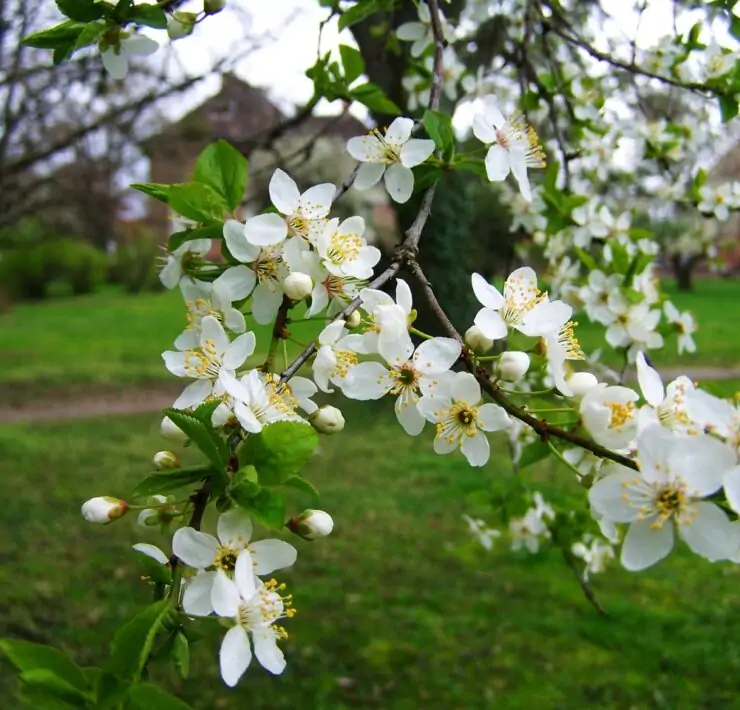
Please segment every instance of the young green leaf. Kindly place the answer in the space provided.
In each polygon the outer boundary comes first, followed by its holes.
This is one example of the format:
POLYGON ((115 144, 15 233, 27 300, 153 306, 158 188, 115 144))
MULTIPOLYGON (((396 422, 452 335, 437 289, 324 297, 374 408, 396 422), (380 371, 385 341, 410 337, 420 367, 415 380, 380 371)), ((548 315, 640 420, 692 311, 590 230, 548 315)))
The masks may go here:
POLYGON ((540 441, 536 441, 524 447, 518 464, 518 468, 521 469, 525 468, 550 456, 551 452, 550 447, 545 443, 540 441))
POLYGON ((387 97, 385 93, 377 85, 370 83, 365 83, 351 90, 349 96, 353 99, 365 105, 372 111, 379 113, 393 115, 399 115, 401 112, 397 105, 387 97))
POLYGON ((229 450, 225 442, 213 428, 210 422, 201 421, 190 413, 169 408, 164 410, 165 415, 169 417, 176 426, 182 430, 208 459, 219 472, 224 472, 229 459, 229 450))
POLYGON ((342 61, 342 65, 344 69, 344 74, 347 84, 350 84, 362 75, 365 69, 365 63, 360 52, 355 48, 342 44, 339 48, 342 61))
POLYGON ((76 687, 47 668, 37 668, 21 672, 19 678, 24 686, 31 689, 35 692, 41 692, 53 698, 72 703, 77 707, 86 707, 91 697, 88 693, 76 687))
POLYGON ((43 49, 55 49, 59 47, 66 47, 71 44, 73 46, 86 26, 86 24, 68 20, 53 27, 32 34, 24 38, 21 43, 27 46, 43 49))
POLYGON ((132 686, 126 697, 129 707, 133 710, 192 710, 190 705, 172 695, 167 691, 160 687, 149 683, 140 683, 132 686))
POLYGON ((183 632, 177 631, 175 635, 171 653, 173 663, 179 675, 184 679, 189 676, 190 660, 189 641, 183 632))
POLYGON ((293 488, 310 496, 312 505, 318 507, 320 498, 318 489, 309 481, 300 475, 295 475, 290 477, 283 482, 283 485, 293 488))
POLYGON ((88 686, 84 673, 70 658, 60 651, 50 646, 21 640, 9 639, 1 639, 0 644, 0 649, 14 666, 21 672, 43 669, 47 670, 80 690, 85 690, 88 686))
POLYGON ((142 497, 157 494, 165 494, 203 480, 207 478, 213 471, 212 467, 208 465, 201 465, 152 474, 144 479, 137 485, 132 493, 133 497, 142 497))
POLYGON ((379 10, 377 0, 361 0, 350 7, 342 13, 339 19, 338 24, 339 31, 345 28, 350 27, 360 22, 379 10))
POLYGON ((448 114, 435 110, 426 110, 422 118, 422 122, 427 133, 434 142, 437 148, 444 151, 451 147, 454 143, 454 133, 452 127, 451 118, 448 114))
POLYGON ((187 242, 198 239, 215 239, 223 237, 223 222, 219 222, 195 229, 190 229, 174 233, 169 237, 168 244, 168 249, 171 253, 187 242))
POLYGON ((62 14, 75 21, 85 23, 94 21, 102 17, 104 10, 103 5, 92 0, 56 0, 56 4, 62 14))
POLYGON ((223 198, 228 209, 232 211, 241 203, 246 189, 248 170, 248 163, 246 158, 235 148, 224 140, 220 140, 208 146, 199 156, 196 163, 194 173, 194 180, 208 185, 223 198))
POLYGON ((169 186, 167 203, 180 215, 198 222, 218 221, 223 219, 224 214, 228 209, 224 198, 206 184, 192 182, 190 183, 180 183, 169 186))
POLYGON ((118 629, 111 643, 110 656, 104 670, 124 680, 137 680, 146 664, 153 647, 156 636, 163 624, 168 614, 173 612, 170 601, 166 599, 155 603, 145 609, 123 626, 118 629))
POLYGON ((169 184, 157 183, 135 183, 130 185, 130 187, 158 200, 165 203, 169 203, 169 189, 173 186, 169 184))
POLYGON ((239 454, 242 464, 248 463, 255 467, 262 485, 279 485, 291 476, 299 472, 311 457, 318 443, 318 437, 313 427, 297 422, 278 422, 268 425, 258 434, 248 436, 239 454))
POLYGON ((143 25, 157 29, 167 29, 167 18, 163 10, 157 4, 136 4, 133 8, 129 18, 138 24, 143 25))
POLYGON ((269 488, 262 488, 257 495, 250 500, 247 509, 258 521, 267 527, 278 530, 284 526, 286 518, 286 511, 285 502, 283 494, 269 488))

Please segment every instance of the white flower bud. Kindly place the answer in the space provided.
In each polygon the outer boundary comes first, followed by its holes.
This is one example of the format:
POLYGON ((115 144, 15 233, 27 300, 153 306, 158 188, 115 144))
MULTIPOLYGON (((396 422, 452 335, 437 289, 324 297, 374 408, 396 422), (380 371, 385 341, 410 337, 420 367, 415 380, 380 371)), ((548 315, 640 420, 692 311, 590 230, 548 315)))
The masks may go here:
POLYGON ((324 511, 308 509, 299 515, 292 518, 288 521, 287 527, 294 533, 307 540, 314 540, 319 538, 328 536, 333 530, 333 520, 329 514, 324 511))
POLYGON ((283 289, 286 295, 293 301, 301 301, 311 294, 313 287, 313 282, 310 276, 304 273, 298 272, 291 272, 285 279, 283 283, 283 289))
POLYGON ((318 409, 309 416, 309 422, 318 432, 326 434, 331 434, 340 432, 344 429, 345 423, 344 417, 339 409, 330 405, 324 405, 318 409))
POLYGON ((226 4, 226 0, 204 0, 204 12, 208 15, 215 14, 219 12, 224 8, 226 4))
POLYGON ((179 468, 180 464, 178 459, 174 453, 169 451, 159 451, 154 456, 152 461, 153 467, 157 470, 162 471, 170 469, 179 468))
POLYGON ((579 400, 583 398, 586 393, 598 385, 598 379, 592 374, 588 372, 575 372, 567 381, 573 393, 573 398, 579 400))
POLYGON ((355 328, 359 326, 361 322, 361 316, 359 310, 355 310, 347 317, 346 322, 346 327, 350 329, 355 328))
POLYGON ((160 433, 164 438, 177 443, 185 443, 188 439, 187 435, 178 427, 174 423, 169 417, 164 417, 160 426, 160 433))
POLYGON ((474 351, 478 353, 484 353, 489 351, 493 346, 493 340, 486 337, 478 326, 474 325, 466 331, 464 338, 466 345, 474 351))
POLYGON ((167 23, 167 32, 170 39, 175 40, 189 35, 193 32, 197 17, 196 13, 179 11, 172 14, 167 23))
POLYGON ((112 497, 96 497, 87 501, 82 505, 81 510, 83 517, 89 522, 97 524, 106 524, 125 515, 128 509, 128 505, 125 501, 112 497))
POLYGON ((508 351, 503 353, 497 365, 497 373, 504 381, 514 382, 522 378, 528 371, 530 364, 530 358, 528 354, 520 351, 508 351))

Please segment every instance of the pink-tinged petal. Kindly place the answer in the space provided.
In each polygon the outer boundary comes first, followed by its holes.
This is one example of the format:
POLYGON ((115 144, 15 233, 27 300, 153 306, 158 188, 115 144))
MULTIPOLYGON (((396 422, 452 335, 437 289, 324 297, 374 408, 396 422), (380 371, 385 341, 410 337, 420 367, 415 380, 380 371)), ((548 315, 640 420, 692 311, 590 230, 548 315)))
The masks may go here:
POLYGON ((500 129, 504 127, 506 123, 506 119, 498 108, 496 100, 493 96, 488 96, 483 99, 483 112, 487 121, 497 129, 500 129))
POLYGON ((489 181, 502 181, 507 177, 510 171, 510 167, 509 152, 498 144, 493 144, 488 151, 485 160, 485 165, 487 174, 489 181))
POLYGON ((385 134, 385 141, 391 145, 398 146, 407 142, 410 138, 414 123, 412 119, 404 117, 398 117, 392 121, 385 134))
POLYGON ((245 236, 248 242, 259 247, 278 244, 285 240, 288 234, 288 227, 283 217, 274 213, 267 213, 250 218, 246 223, 244 228, 245 236))
POLYGON ((411 397, 407 397, 399 396, 396 400, 394 407, 397 418, 402 427, 406 433, 412 436, 416 436, 420 434, 424 427, 426 419, 419 411, 417 405, 417 400, 411 397))
POLYGON ((451 380, 450 389, 450 395, 453 400, 460 402, 464 402, 470 405, 477 405, 481 398, 481 390, 479 384, 473 375, 469 373, 462 372, 460 373, 455 373, 455 377, 451 380))
POLYGON ((250 664, 252 656, 251 649, 247 633, 242 626, 234 626, 225 635, 220 648, 219 659, 221 675, 225 685, 234 688, 250 664))
POLYGON ((252 555, 252 560, 254 564, 254 573, 261 576, 270 574, 276 570, 283 569, 292 566, 295 562, 297 558, 297 550, 291 545, 284 541, 276 539, 268 539, 255 542, 250 545, 250 551, 252 555))
POLYGON ((413 171, 397 162, 388 167, 384 175, 384 180, 387 192, 394 201, 400 204, 407 202, 410 198, 413 192, 414 180, 413 171))
POLYGON ((708 502, 699 502, 694 505, 694 515, 690 523, 679 525, 679 535, 687 544, 693 552, 711 561, 728 560, 738 551, 737 536, 728 516, 715 504, 708 502))
POLYGON ((330 211, 332 202, 336 191, 336 185, 329 183, 323 183, 310 188, 301 196, 299 205, 301 214, 309 219, 322 219, 327 217, 330 211))
POLYGON ((254 646, 254 653, 260 665, 274 675, 278 675, 282 673, 286 666, 286 662, 283 653, 277 644, 276 637, 273 631, 269 628, 254 630, 252 635, 254 646))
POLYGON ((477 300, 485 307, 495 310, 502 308, 505 302, 503 295, 481 275, 477 273, 473 273, 471 277, 472 287, 477 300))
POLYGON ((188 582, 184 592, 182 601, 183 607, 183 611, 188 614, 196 616, 208 616, 214 611, 211 599, 211 591, 216 577, 216 573, 212 571, 200 571, 197 575, 188 582))
POLYGON ((240 508, 233 508, 220 515, 217 524, 217 535, 222 545, 234 549, 240 549, 246 547, 252 535, 253 527, 251 518, 247 512, 240 508))
POLYGON ((235 370, 241 366, 254 352, 256 344, 256 338, 253 332, 250 331, 239 336, 228 346, 224 355, 223 362, 224 369, 235 370))
POLYGON ((393 386, 394 382, 385 366, 378 362, 362 362, 352 368, 351 374, 342 387, 343 394, 349 398, 363 401, 379 399, 389 392, 393 386))
POLYGON ((355 137, 350 139, 347 144, 347 149, 350 155, 355 159, 361 162, 370 162, 375 163, 380 162, 384 154, 385 150, 384 146, 375 135, 364 135, 366 136, 355 137))
POLYGON ((385 171, 386 167, 384 163, 368 162, 360 165, 352 186, 359 190, 369 189, 378 183, 385 171))
POLYGON ((415 167, 421 164, 431 156, 434 151, 435 147, 434 141, 426 139, 412 139, 403 145, 400 155, 402 165, 409 168, 415 167))
POLYGON ((297 211, 299 204, 300 192, 294 180, 286 173, 280 169, 276 169, 271 178, 269 185, 269 193, 272 204, 284 215, 292 215, 297 211))
POLYGON ((487 308, 483 308, 475 316, 474 322, 480 329, 484 336, 492 340, 500 339, 506 337, 508 333, 507 325, 498 311, 487 308))
POLYGON ((214 564, 217 549, 219 545, 218 540, 211 535, 187 527, 178 529, 174 534, 172 543, 173 553, 187 565, 199 569, 204 569, 214 564))
POLYGON ((478 114, 474 116, 473 125, 473 132, 476 138, 487 145, 495 143, 497 138, 496 131, 483 115, 478 114))
MULTIPOLYGON (((225 224, 223 230, 223 234, 228 250, 234 258, 243 263, 250 263, 258 257, 260 251, 259 247, 248 242, 245 232, 245 225, 235 220, 228 220, 225 224)), ((254 284, 254 275, 252 272, 252 288, 254 284)))
POLYGON ((478 421, 479 425, 483 430, 491 432, 504 430, 511 426, 511 419, 503 408, 491 403, 486 403, 478 408, 478 421))
POLYGON ((435 337, 422 343, 417 349, 413 357, 416 367, 422 372, 429 375, 439 374, 450 369, 459 358, 462 348, 461 343, 454 339, 443 337, 435 337))
POLYGON ((461 451, 472 467, 482 467, 487 463, 490 457, 490 445, 486 436, 481 432, 474 436, 465 436, 462 441, 461 451))
POLYGON ((641 571, 653 565, 666 557, 673 548, 674 540, 673 526, 668 522, 659 527, 653 527, 656 520, 652 519, 637 520, 630 525, 624 540, 621 553, 621 562, 624 568, 631 571, 641 571))

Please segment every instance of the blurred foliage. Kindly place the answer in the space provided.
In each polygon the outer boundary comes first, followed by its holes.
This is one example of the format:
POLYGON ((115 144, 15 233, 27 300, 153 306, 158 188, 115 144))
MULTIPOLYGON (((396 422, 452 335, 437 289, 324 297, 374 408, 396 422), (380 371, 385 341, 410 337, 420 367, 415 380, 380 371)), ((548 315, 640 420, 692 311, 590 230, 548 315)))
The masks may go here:
POLYGON ((158 291, 164 289, 159 279, 156 260, 159 252, 158 241, 152 233, 142 233, 132 242, 120 245, 109 261, 107 278, 109 283, 122 284, 128 293, 138 293, 144 291, 158 291))

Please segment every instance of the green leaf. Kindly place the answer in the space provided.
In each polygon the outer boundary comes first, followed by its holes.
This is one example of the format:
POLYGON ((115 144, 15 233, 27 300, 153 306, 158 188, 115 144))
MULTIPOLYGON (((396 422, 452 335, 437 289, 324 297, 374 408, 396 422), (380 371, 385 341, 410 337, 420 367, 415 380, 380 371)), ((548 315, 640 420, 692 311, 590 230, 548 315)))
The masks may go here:
POLYGON ((79 707, 85 707, 90 697, 87 693, 57 675, 48 668, 36 668, 21 672, 19 677, 24 686, 30 687, 35 691, 40 691, 55 698, 74 703, 79 707))
POLYGON ((245 508, 261 523, 267 527, 278 530, 284 526, 286 518, 286 510, 284 497, 282 493, 270 488, 262 488, 259 493, 248 501, 248 505, 239 505, 245 508))
POLYGON ((166 618, 173 610, 168 599, 154 603, 145 609, 123 626, 118 629, 111 643, 110 656, 104 670, 124 680, 137 680, 148 659, 153 647, 156 636, 166 618))
POLYGON ((443 176, 443 171, 439 166, 430 164, 422 164, 414 169, 414 190, 415 192, 423 190, 429 187, 443 176))
POLYGON ((142 553, 138 553, 135 558, 144 576, 148 577, 154 584, 166 585, 171 582, 171 573, 169 567, 156 561, 147 555, 142 553))
POLYGON ((224 140, 220 140, 208 146, 199 156, 196 163, 194 173, 194 180, 208 185, 223 198, 228 209, 232 211, 241 204, 246 189, 248 170, 248 161, 239 151, 224 140))
POLYGON ((200 222, 207 222, 217 220, 222 220, 224 214, 228 209, 225 200, 209 186, 205 184, 192 182, 171 185, 168 192, 168 203, 173 210, 184 217, 200 222))
POLYGON ((189 641, 183 632, 178 631, 175 635, 171 653, 173 662, 176 669, 180 676, 184 679, 189 676, 190 660, 189 641))
POLYGON ((342 44, 339 49, 344 70, 344 74, 347 84, 350 84, 362 75, 365 70, 365 62, 360 52, 355 48, 342 44))
POLYGON ((172 695, 161 687, 148 683, 143 683, 132 686, 126 697, 132 710, 192 710, 190 705, 172 695))
POLYGON ((92 0, 56 0, 56 4, 60 12, 72 20, 85 23, 94 21, 102 17, 104 10, 102 5, 92 0))
POLYGON ((155 4, 138 4, 133 7, 133 11, 130 13, 129 18, 138 24, 143 25, 157 29, 167 29, 167 18, 163 10, 155 4))
POLYGON ((447 114, 440 111, 427 109, 423 115, 422 122, 427 133, 434 141, 435 145, 441 150, 445 150, 454 144, 454 134, 451 122, 451 117, 447 114))
POLYGON ((130 185, 130 187, 156 199, 165 203, 169 203, 169 189, 173 186, 169 184, 155 183, 135 183, 130 185))
POLYGON ((397 105, 387 97, 385 93, 377 85, 370 83, 365 83, 351 90, 349 94, 351 98, 365 105, 372 111, 385 114, 394 115, 399 115, 401 112, 397 105))
POLYGON ((210 422, 201 421, 190 413, 171 408, 164 410, 165 415, 169 417, 175 425, 185 433, 216 468, 220 473, 224 472, 230 457, 228 447, 226 443, 213 428, 210 422))
POLYGON ((598 270, 599 268, 594 259, 590 254, 583 249, 579 247, 574 247, 574 250, 577 256, 587 269, 591 271, 598 270))
POLYGON ((168 249, 171 253, 188 241, 207 238, 214 239, 223 237, 223 222, 219 222, 199 228, 185 230, 170 235, 168 242, 168 249))
POLYGON ((339 31, 358 23, 379 10, 377 0, 361 0, 341 14, 338 23, 338 27, 339 31))
POLYGON ((162 494, 171 492, 205 479, 212 473, 212 466, 201 465, 152 474, 141 481, 135 488, 132 494, 133 497, 143 497, 156 494, 162 494))
POLYGON ((92 22, 86 25, 85 29, 81 32, 73 46, 73 50, 75 50, 89 45, 97 41, 106 30, 106 25, 102 22, 92 22))
POLYGON ((42 49, 48 49, 63 48, 75 43, 77 39, 86 26, 84 23, 75 22, 70 19, 51 28, 37 32, 26 37, 21 41, 24 45, 42 49))
POLYGON ((259 478, 260 484, 269 486, 282 484, 287 478, 298 473, 311 457, 318 443, 318 437, 313 427, 299 422, 277 422, 267 426, 258 434, 252 434, 246 440, 240 452, 241 463, 251 464, 256 468, 259 478))
POLYGON ((60 651, 50 646, 21 640, 3 639, 0 642, 0 649, 8 659, 19 671, 23 672, 41 669, 45 669, 66 681, 76 688, 83 690, 88 687, 88 683, 83 672, 70 658, 60 651))
POLYGON ((483 159, 467 158, 454 163, 453 168, 472 172, 483 178, 487 178, 487 173, 483 159))
POLYGON ((524 447, 517 468, 522 469, 527 467, 546 458, 551 455, 550 447, 545 443, 541 441, 536 441, 524 447))
POLYGON ((312 505, 318 507, 320 500, 319 491, 310 481, 299 475, 295 475, 290 477, 283 482, 283 485, 293 488, 310 496, 312 501, 312 505))
POLYGON ((719 102, 722 123, 726 123, 738 115, 738 102, 735 95, 724 94, 719 97, 719 102))

